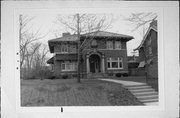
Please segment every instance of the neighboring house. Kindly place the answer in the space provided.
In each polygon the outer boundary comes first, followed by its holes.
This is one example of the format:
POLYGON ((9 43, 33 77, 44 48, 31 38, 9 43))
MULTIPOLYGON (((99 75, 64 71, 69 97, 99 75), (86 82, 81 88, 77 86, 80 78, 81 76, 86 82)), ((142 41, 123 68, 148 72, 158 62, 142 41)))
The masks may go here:
POLYGON ((129 75, 132 76, 139 75, 137 74, 137 70, 139 63, 139 56, 128 56, 128 65, 129 75))
POLYGON ((147 72, 148 79, 149 78, 158 78, 158 49, 157 40, 158 42, 157 33, 157 20, 155 20, 151 22, 149 28, 146 33, 140 45, 134 50, 138 50, 139 52, 139 57, 140 63, 138 67, 140 70, 140 68, 142 69, 143 68, 145 72, 147 72))
MULTIPOLYGON (((128 74, 128 66, 127 51, 126 42, 134 38, 131 36, 114 33, 102 31, 98 31, 96 32, 95 32, 84 34, 80 36, 80 40, 83 47, 84 47, 81 56, 82 57, 81 64, 81 73, 84 75, 100 74, 105 76, 106 75, 115 75, 116 73, 127 74, 128 74)), ((54 39, 48 41, 49 46, 51 54, 52 53, 54 53, 54 55, 51 59, 47 61, 47 63, 52 65, 53 67, 54 74, 57 76, 66 74, 70 75, 75 74, 77 74, 77 58, 78 60, 77 51, 77 42, 78 40, 77 35, 72 35, 69 33, 63 33, 63 37, 54 39)))

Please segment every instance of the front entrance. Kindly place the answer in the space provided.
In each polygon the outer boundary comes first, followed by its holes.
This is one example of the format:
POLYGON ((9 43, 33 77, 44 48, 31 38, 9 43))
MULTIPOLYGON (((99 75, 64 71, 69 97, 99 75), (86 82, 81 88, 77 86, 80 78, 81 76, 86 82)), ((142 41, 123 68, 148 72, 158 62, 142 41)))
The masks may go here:
POLYGON ((90 71, 92 73, 98 73, 102 70, 100 70, 101 64, 101 62, 100 64, 101 60, 99 56, 100 55, 94 54, 93 54, 89 57, 90 71))

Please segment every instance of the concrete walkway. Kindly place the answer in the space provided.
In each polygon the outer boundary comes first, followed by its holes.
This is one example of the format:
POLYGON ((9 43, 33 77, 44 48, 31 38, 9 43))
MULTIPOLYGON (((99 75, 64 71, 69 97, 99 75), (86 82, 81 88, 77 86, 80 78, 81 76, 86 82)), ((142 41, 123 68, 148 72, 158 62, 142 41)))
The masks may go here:
POLYGON ((124 88, 126 88, 141 102, 145 105, 158 105, 158 92, 157 92, 150 86, 149 86, 145 83, 138 82, 128 81, 121 80, 107 79, 101 79, 103 78, 99 79, 100 80, 112 82, 118 83, 122 84, 124 88))

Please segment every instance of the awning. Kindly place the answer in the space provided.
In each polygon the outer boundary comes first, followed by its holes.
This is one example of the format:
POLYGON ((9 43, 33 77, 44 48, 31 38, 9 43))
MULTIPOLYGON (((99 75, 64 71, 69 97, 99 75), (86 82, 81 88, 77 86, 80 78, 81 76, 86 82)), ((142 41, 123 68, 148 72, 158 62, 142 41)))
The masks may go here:
POLYGON ((54 57, 50 58, 47 62, 47 64, 54 64, 54 57))
POLYGON ((145 61, 141 61, 138 67, 138 68, 146 66, 145 65, 145 61))

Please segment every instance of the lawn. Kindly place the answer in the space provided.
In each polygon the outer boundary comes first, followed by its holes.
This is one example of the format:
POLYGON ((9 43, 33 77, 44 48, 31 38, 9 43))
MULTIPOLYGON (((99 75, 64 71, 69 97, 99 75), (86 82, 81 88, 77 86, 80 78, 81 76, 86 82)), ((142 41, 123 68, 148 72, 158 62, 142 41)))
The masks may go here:
POLYGON ((51 80, 46 79, 42 80, 21 80, 21 105, 24 106, 105 106, 124 105, 122 106, 129 105, 144 105, 136 99, 131 93, 124 88, 123 88, 121 84, 113 83, 100 80, 92 79, 84 79, 80 82, 82 83, 77 83, 75 79, 67 79, 65 80, 61 79, 51 80))

